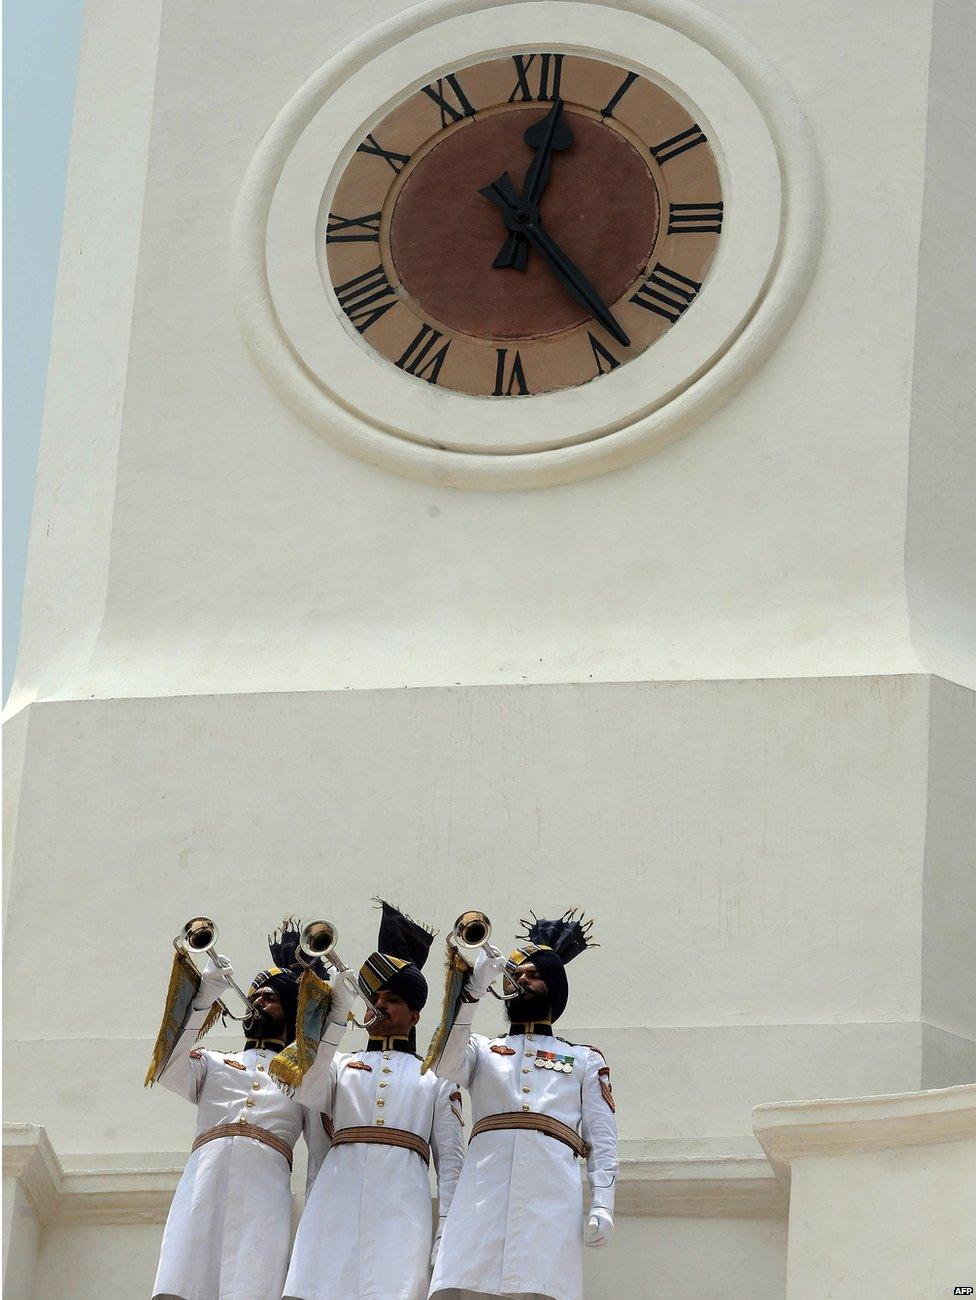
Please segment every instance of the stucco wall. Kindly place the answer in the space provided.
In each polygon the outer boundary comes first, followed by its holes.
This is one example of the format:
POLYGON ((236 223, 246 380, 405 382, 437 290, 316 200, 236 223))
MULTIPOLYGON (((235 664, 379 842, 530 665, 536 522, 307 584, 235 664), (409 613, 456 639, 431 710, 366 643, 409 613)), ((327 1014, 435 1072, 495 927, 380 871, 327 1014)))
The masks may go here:
POLYGON ((967 689, 933 678, 930 708, 931 717, 923 934, 923 1020, 946 1033, 976 1038, 976 1012, 971 991, 976 987, 976 950, 971 937, 972 918, 976 915, 976 695, 967 689))
MULTIPOLYGON (((347 961, 371 948, 377 923, 368 896, 383 892, 446 930, 460 911, 477 904, 494 917, 503 944, 523 914, 579 904, 596 914, 602 947, 576 963, 565 1035, 605 1047, 615 1068, 625 1138, 749 1132, 749 1108, 769 1096, 843 1095, 920 1086, 921 939, 928 724, 927 679, 902 678, 478 688, 34 705, 12 871, 8 953, 30 952, 30 962, 7 962, 7 1116, 46 1125, 58 1153, 181 1151, 193 1126, 189 1108, 165 1092, 144 1094, 140 1085, 166 982, 169 940, 190 914, 208 913, 221 925, 223 948, 245 976, 265 960, 264 936, 285 911, 331 916, 340 924, 347 961), (65 924, 84 947, 83 978, 65 979, 65 924), (81 1040, 87 1068, 79 1074, 72 1055, 81 1040)), ((422 1037, 435 1024, 436 996, 422 1021, 422 1037)))
MULTIPOLYGON (((522 913, 580 904, 595 913, 603 946, 575 965, 566 1036, 604 1046, 613 1064, 623 1139, 671 1155, 749 1136, 749 1107, 772 1097, 860 1095, 957 1082, 973 1073, 970 943, 959 928, 974 846, 962 766, 973 696, 926 677, 910 638, 905 552, 907 510, 913 631, 962 654, 962 525, 951 504, 969 469, 944 457, 925 430, 946 430, 938 326, 915 322, 918 262, 931 317, 946 268, 935 253, 947 215, 923 211, 928 98, 950 56, 952 7, 944 0, 930 77, 931 4, 914 0, 718 0, 710 7, 754 41, 793 87, 823 155, 828 220, 818 277, 789 335, 746 389, 684 439, 643 463, 602 478, 539 492, 469 494, 405 481, 345 457, 292 417, 258 375, 234 319, 225 257, 230 216, 246 164, 277 109, 339 43, 405 6, 398 0, 332 8, 307 0, 269 6, 90 0, 20 664, 6 740, 11 752, 6 1114, 46 1126, 67 1170, 173 1168, 190 1140, 191 1108, 141 1081, 165 985, 170 937, 191 913, 217 917, 225 950, 245 977, 267 959, 262 937, 286 910, 335 918, 350 962, 373 945, 370 893, 384 893, 446 929, 462 907, 485 907, 505 941, 522 913)), ((593 1293, 783 1297, 783 1225, 724 1208, 724 1219, 627 1218, 593 1293)), ((54 1224, 41 1235, 40 1296, 138 1293, 151 1272, 160 1226, 54 1224)), ((950 161, 932 141, 929 117, 929 183, 941 187, 950 161)))
POLYGON ((92 0, 96 58, 107 44, 159 41, 151 132, 141 204, 126 213, 126 238, 138 238, 138 273, 117 290, 133 293, 123 392, 97 377, 96 360, 126 344, 121 326, 106 340, 90 302, 102 272, 80 270, 105 217, 106 189, 89 163, 112 147, 119 115, 105 112, 77 133, 65 227, 65 291, 58 300, 57 354, 71 359, 52 368, 17 701, 33 695, 124 695, 526 681, 775 676, 913 671, 919 666, 909 641, 903 566, 910 391, 923 179, 930 6, 913 0, 763 6, 736 0, 713 4, 780 69, 809 117, 823 159, 828 213, 823 254, 812 290, 787 339, 741 394, 678 444, 632 468, 573 486, 522 493, 468 493, 414 484, 349 460, 299 423, 264 384, 242 341, 231 305, 226 260, 229 221, 244 170, 264 130, 304 77, 353 33, 403 6, 398 2, 325 9, 315 0, 296 0, 271 8, 166 0, 161 20, 150 5, 118 22, 109 0, 92 0), (89 391, 116 394, 111 414, 82 400, 89 391), (104 542, 91 535, 90 509, 111 532, 104 542), (78 449, 79 425, 107 431, 78 449))
POLYGON ((927 669, 972 687, 976 685, 976 533, 973 504, 976 481, 976 414, 972 378, 976 365, 976 302, 971 215, 976 194, 976 142, 970 132, 960 132, 955 124, 976 114, 976 86, 971 75, 971 52, 976 44, 976 8, 966 0, 937 0, 934 9, 925 158, 925 187, 920 252, 912 414, 906 562, 912 638, 927 669))

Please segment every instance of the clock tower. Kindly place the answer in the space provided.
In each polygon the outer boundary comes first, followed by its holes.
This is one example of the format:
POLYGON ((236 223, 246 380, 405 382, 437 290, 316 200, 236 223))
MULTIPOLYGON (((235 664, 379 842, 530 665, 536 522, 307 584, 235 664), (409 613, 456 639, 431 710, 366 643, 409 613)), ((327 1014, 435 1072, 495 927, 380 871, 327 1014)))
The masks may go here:
POLYGON ((148 1295, 166 1211, 193 1132, 186 1102, 142 1088, 176 935, 189 917, 210 916, 242 981, 267 962, 266 935, 287 914, 336 923, 347 962, 372 950, 377 893, 448 930, 462 911, 484 910, 503 944, 526 914, 595 913, 600 937, 559 1024, 574 1042, 597 1044, 612 1066, 622 1156, 614 1247, 587 1258, 587 1296, 749 1296, 770 1300, 945 1294, 976 1279, 953 1220, 969 1197, 976 1070, 974 820, 976 637, 971 504, 976 488, 965 342, 975 299, 965 247, 976 167, 961 165, 959 122, 971 120, 973 9, 950 0, 811 5, 807 0, 375 0, 370 3, 88 0, 18 671, 7 713, 5 1292, 46 1299, 148 1295))

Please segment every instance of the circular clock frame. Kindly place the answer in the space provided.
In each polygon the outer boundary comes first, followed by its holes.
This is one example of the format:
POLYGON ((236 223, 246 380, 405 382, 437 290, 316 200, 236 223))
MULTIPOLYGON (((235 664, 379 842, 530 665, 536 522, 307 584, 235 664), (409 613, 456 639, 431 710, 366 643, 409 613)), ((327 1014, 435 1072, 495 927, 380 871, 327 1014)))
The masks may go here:
POLYGON ((486 59, 454 70, 397 104, 359 143, 329 195, 329 209, 319 223, 320 272, 352 329, 367 346, 419 382, 487 398, 519 400, 600 380, 632 362, 695 308, 721 239, 724 211, 718 163, 705 133, 686 108, 664 88, 626 67, 578 54, 530 52, 486 59), (505 176, 516 194, 533 156, 523 134, 542 131, 548 122, 560 136, 539 201, 545 230, 597 293, 590 309, 569 291, 574 287, 527 242, 521 271, 497 262, 515 259, 519 235, 508 235, 502 211, 484 194, 493 178, 505 176))
POLYGON ((822 189, 818 160, 808 126, 775 71, 725 24, 693 6, 661 0, 579 4, 561 0, 489 4, 472 11, 465 0, 431 0, 368 33, 317 72, 282 111, 251 162, 235 211, 231 256, 238 314, 248 345, 275 390, 306 423, 355 456, 408 476, 453 486, 494 489, 551 485, 616 468, 663 446, 710 412, 761 363, 791 321, 813 275, 822 231, 822 189), (727 216, 714 262, 692 308, 648 351, 591 384, 509 401, 447 391, 409 376, 362 345, 323 274, 324 237, 331 195, 358 143, 393 107, 438 76, 487 58, 542 50, 585 55, 623 66, 667 89, 701 125, 716 153, 727 216), (500 33, 517 35, 499 45, 500 33), (633 58, 646 50, 649 63, 633 58))

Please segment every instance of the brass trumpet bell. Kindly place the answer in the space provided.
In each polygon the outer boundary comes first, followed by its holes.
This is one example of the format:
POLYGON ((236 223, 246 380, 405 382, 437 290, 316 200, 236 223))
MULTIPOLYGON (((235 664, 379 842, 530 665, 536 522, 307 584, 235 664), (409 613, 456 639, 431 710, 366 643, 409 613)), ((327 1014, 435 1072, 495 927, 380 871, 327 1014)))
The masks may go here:
POLYGON ((215 946, 218 934, 216 924, 209 917, 195 917, 186 922, 182 930, 181 941, 184 948, 194 952, 201 952, 208 951, 215 946))
MULTIPOLYGON (((181 951, 192 961, 194 955, 206 953, 219 968, 224 966, 215 949, 219 929, 210 917, 199 916, 188 920, 173 941, 174 947, 181 951)), ((235 1015, 227 1006, 224 1000, 220 999, 220 1005, 224 1014, 234 1020, 243 1021, 247 1019, 252 1010, 248 995, 229 974, 225 978, 227 985, 237 993, 246 1009, 244 1016, 235 1015)))
POLYGON ((338 938, 337 928, 330 922, 323 920, 318 920, 306 924, 301 931, 299 939, 299 948, 304 955, 310 958, 326 958, 335 948, 338 938))
MULTIPOLYGON (((299 952, 308 962, 320 958, 328 962, 353 994, 362 998, 376 1020, 380 1014, 374 1003, 367 997, 359 985, 354 972, 343 962, 337 950, 338 930, 334 924, 326 920, 318 920, 307 923, 302 929, 299 938, 299 952)), ((369 1027, 356 1020, 356 1024, 364 1028, 369 1027)))
MULTIPOLYGON (((447 942, 455 948, 482 949, 491 957, 501 956, 498 950, 491 945, 490 940, 492 929, 490 920, 484 912, 477 910, 469 910, 458 916, 447 942)), ((499 1000, 508 1001, 518 996, 515 980, 517 969, 511 962, 507 962, 503 978, 503 992, 500 993, 491 986, 488 991, 499 1000), (506 984, 514 991, 504 992, 506 984)))
POLYGON ((485 913, 475 910, 470 910, 463 913, 457 918, 452 931, 452 937, 457 945, 470 948, 479 948, 489 942, 492 928, 490 920, 485 913))

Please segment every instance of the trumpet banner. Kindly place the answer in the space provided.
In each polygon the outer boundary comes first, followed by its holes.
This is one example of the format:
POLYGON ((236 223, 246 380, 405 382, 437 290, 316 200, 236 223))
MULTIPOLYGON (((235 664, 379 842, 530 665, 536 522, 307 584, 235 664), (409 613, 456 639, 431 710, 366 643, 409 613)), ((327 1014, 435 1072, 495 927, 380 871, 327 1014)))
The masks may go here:
MULTIPOLYGON (((201 976, 188 956, 177 949, 174 953, 170 977, 163 1014, 145 1081, 145 1086, 150 1087, 156 1082, 167 1063, 178 1039, 182 1033, 201 982, 201 976)), ((221 1016, 221 1002, 214 1001, 204 1024, 197 1034, 197 1041, 207 1033, 221 1016)))
POLYGON ((462 997, 463 989, 473 969, 460 954, 454 945, 447 942, 447 959, 445 965, 445 985, 441 1019, 431 1041, 421 1068, 421 1074, 426 1073, 439 1059, 455 1022, 462 997))
POLYGON ((268 1068, 270 1073, 286 1091, 292 1092, 297 1089, 316 1059, 320 1042, 325 1030, 332 999, 331 984, 321 979, 307 967, 301 975, 299 984, 295 1040, 274 1057, 268 1068))

